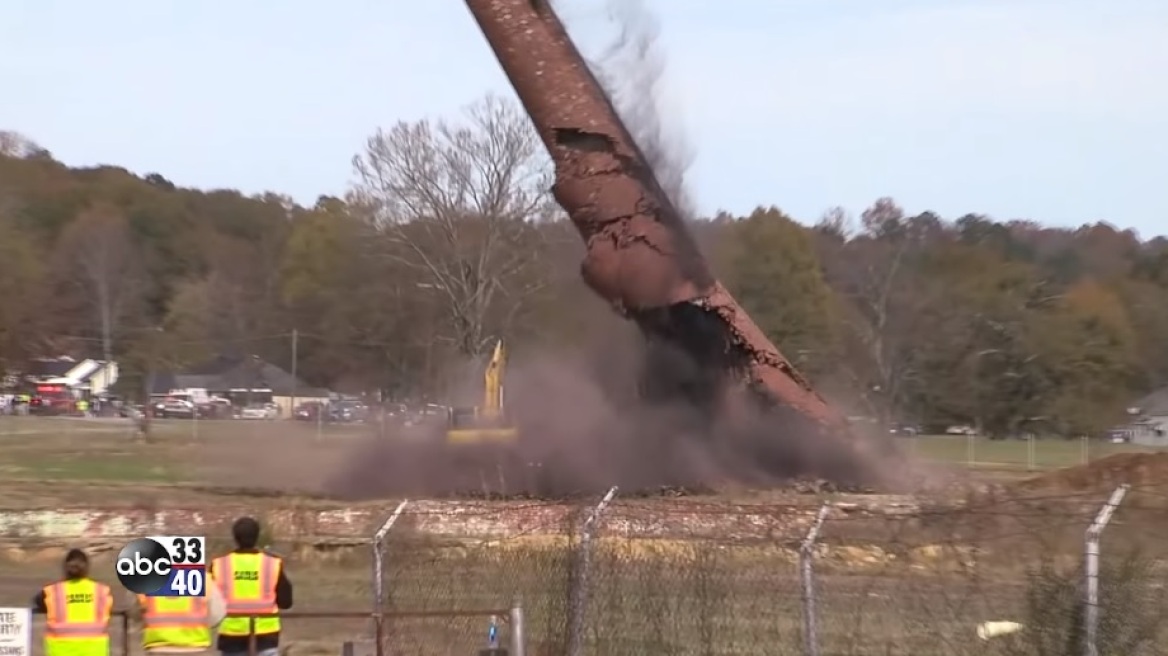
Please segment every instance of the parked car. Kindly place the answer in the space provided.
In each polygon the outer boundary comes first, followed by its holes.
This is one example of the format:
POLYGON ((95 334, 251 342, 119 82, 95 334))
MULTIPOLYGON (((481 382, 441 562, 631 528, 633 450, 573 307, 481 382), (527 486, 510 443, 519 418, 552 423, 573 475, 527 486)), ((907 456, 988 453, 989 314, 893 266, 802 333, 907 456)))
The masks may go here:
POLYGON ((1134 436, 1134 430, 1127 427, 1120 427, 1108 430, 1105 436, 1110 443, 1117 444, 1127 443, 1132 441, 1134 436))
POLYGON ((908 424, 893 424, 889 429, 889 433, 893 435, 910 437, 914 437, 922 433, 919 426, 908 424))
POLYGON ((56 398, 45 396, 34 396, 29 403, 29 414, 40 416, 57 416, 72 413, 76 407, 76 402, 71 399, 65 398, 56 398))
POLYGON ((196 404, 189 399, 176 397, 169 397, 161 402, 156 409, 156 416, 168 419, 192 419, 196 417, 197 411, 196 404))
POLYGON ((279 407, 272 403, 258 404, 245 407, 240 409, 238 414, 238 418, 243 419, 251 419, 270 420, 278 418, 279 414, 279 407))
POLYGON ((333 422, 346 423, 362 422, 366 420, 368 416, 368 408, 362 403, 355 401, 341 401, 328 404, 328 420, 333 422))
POLYGON ((152 396, 149 403, 149 407, 153 417, 162 417, 164 406, 168 397, 164 396, 152 396))
POLYGON ((427 403, 419 407, 410 410, 406 415, 403 422, 404 426, 409 427, 442 423, 446 421, 449 414, 449 408, 443 405, 431 403, 427 403))
POLYGON ((231 419, 234 413, 234 409, 229 400, 213 396, 210 400, 204 403, 200 403, 197 407, 199 418, 214 419, 231 419))
POLYGON ((309 401, 298 404, 293 411, 293 419, 300 421, 317 421, 322 409, 323 403, 316 401, 309 401))
POLYGON ((404 422, 410 413, 409 407, 405 404, 399 403, 390 403, 382 406, 380 410, 380 414, 383 420, 393 422, 404 422))

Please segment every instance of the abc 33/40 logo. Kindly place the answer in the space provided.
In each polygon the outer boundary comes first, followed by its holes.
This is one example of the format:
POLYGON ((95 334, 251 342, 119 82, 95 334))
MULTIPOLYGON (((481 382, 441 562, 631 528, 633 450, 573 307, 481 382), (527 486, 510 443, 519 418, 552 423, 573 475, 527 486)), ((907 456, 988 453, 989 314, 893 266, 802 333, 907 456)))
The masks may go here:
POLYGON ((119 551, 115 565, 115 570, 122 585, 131 592, 151 596, 204 596, 206 584, 206 541, 204 537, 184 536, 163 536, 134 539, 119 551))

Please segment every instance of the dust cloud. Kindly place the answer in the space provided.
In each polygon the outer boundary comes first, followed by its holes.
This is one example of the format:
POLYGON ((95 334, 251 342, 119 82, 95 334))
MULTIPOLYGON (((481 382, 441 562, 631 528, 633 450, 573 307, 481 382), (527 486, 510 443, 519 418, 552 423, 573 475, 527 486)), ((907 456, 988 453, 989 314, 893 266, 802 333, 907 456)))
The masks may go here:
MULTIPOLYGON (((604 20, 597 26, 603 45, 595 56, 584 55, 590 69, 605 91, 626 128, 652 168, 659 183, 677 210, 686 218, 694 218, 696 214, 693 198, 686 186, 685 175, 694 158, 692 145, 678 124, 670 121, 663 110, 668 100, 665 86, 666 54, 660 43, 660 22, 643 0, 607 0, 604 9, 604 20), (603 35, 615 28, 616 35, 603 35)), ((565 28, 575 37, 594 16, 579 15, 565 19, 565 28)))
POLYGON ((327 495, 350 499, 372 499, 405 495, 563 498, 599 494, 614 484, 631 494, 704 493, 743 488, 766 488, 809 481, 818 489, 886 489, 901 481, 890 475, 904 465, 894 451, 882 449, 880 441, 858 441, 842 435, 827 441, 795 413, 761 406, 738 385, 725 384, 684 354, 660 345, 647 345, 633 326, 613 320, 601 328, 592 342, 571 351, 539 352, 515 358, 507 373, 508 414, 520 437, 514 447, 446 446, 442 424, 370 439, 357 446, 325 488, 327 495))
MULTIPOLYGON (((765 404, 730 375, 740 364, 726 361, 737 350, 708 335, 666 341, 648 338, 630 322, 608 316, 596 319, 591 341, 572 351, 544 351, 517 356, 507 370, 507 413, 520 436, 516 447, 486 448, 444 445, 444 425, 368 441, 354 450, 351 457, 326 486, 330 494, 350 498, 376 498, 400 495, 485 495, 557 497, 599 493, 615 484, 630 493, 669 490, 708 491, 730 487, 766 487, 807 479, 827 481, 837 488, 888 488, 905 464, 887 440, 856 440, 854 436, 826 434, 799 413, 765 404), (699 343, 717 346, 702 353, 678 345, 699 343)), ((618 31, 587 61, 669 197, 684 217, 694 218, 693 204, 684 179, 692 154, 685 139, 661 113, 665 57, 658 43, 658 22, 642 0, 608 0, 604 25, 618 31)), ((596 16, 583 15, 569 0, 560 0, 555 7, 578 43, 581 26, 597 28, 596 16)))

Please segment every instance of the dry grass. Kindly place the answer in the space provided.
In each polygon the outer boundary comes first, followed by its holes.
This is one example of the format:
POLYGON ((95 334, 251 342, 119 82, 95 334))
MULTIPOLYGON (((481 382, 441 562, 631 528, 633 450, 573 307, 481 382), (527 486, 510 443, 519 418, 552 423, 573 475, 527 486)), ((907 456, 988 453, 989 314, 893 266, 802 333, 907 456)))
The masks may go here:
POLYGON ((163 504, 178 497, 187 502, 199 498, 198 487, 245 487, 316 493, 324 480, 342 467, 355 439, 377 429, 370 427, 328 427, 318 435, 315 425, 284 421, 156 421, 150 444, 136 443, 130 422, 121 419, 31 418, 0 417, 0 485, 6 499, 21 499, 29 503, 117 505, 127 502, 127 495, 163 504))

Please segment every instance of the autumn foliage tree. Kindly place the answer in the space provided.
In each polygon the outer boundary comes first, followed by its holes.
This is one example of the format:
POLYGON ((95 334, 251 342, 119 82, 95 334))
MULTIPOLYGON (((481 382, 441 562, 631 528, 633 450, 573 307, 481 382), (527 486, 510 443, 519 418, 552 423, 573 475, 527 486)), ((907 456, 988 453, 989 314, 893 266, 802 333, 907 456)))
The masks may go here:
POLYGON ((0 300, 0 371, 7 371, 20 365, 25 358, 35 354, 43 345, 40 340, 41 304, 37 301, 45 291, 44 284, 47 271, 44 263, 38 256, 41 246, 21 229, 13 217, 13 208, 0 206, 0 300))
POLYGON ((759 326, 800 367, 809 371, 827 371, 836 357, 839 334, 832 290, 825 281, 810 232, 774 207, 758 209, 748 216, 738 219, 723 214, 715 219, 720 235, 720 248, 715 252, 714 259, 721 278, 759 326))
MULTIPOLYGON (((48 355, 111 356, 123 363, 127 380, 139 380, 152 361, 181 366, 218 354, 254 354, 291 369, 294 338, 298 373, 312 385, 355 392, 377 390, 393 398, 440 398, 449 391, 446 362, 482 356, 495 338, 506 337, 516 350, 565 346, 596 338, 591 328, 607 309, 579 282, 580 238, 548 199, 548 165, 526 116, 510 101, 488 96, 454 120, 401 121, 372 134, 353 160, 354 184, 345 198, 323 196, 308 207, 276 193, 247 196, 235 191, 186 189, 155 172, 141 177, 111 166, 71 170, 30 139, 12 132, 0 134, 0 366, 13 372, 31 357, 48 355)), ((810 227, 772 207, 696 220, 692 226, 717 272, 765 332, 847 412, 887 422, 920 422, 927 429, 965 423, 998 437, 1022 433, 1095 434, 1124 420, 1124 408, 1168 379, 1168 238, 1147 239, 1102 222, 1069 230, 972 214, 954 217, 910 213, 884 197, 854 218, 838 208, 810 227)))

